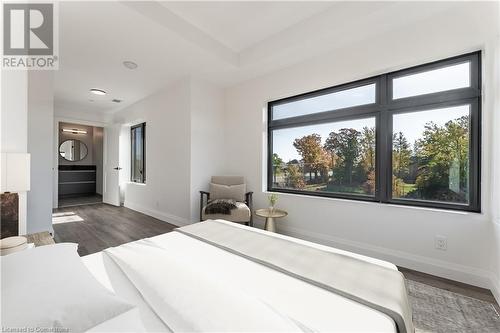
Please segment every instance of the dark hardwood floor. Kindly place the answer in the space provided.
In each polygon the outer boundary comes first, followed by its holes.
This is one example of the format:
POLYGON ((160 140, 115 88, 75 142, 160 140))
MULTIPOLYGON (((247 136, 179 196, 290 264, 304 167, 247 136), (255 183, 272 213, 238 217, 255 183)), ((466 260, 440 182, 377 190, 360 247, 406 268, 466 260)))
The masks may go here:
POLYGON ((58 201, 59 205, 59 208, 63 208, 77 206, 82 205, 93 204, 102 203, 102 195, 96 194, 92 194, 94 195, 82 195, 74 196, 60 197, 58 201))
MULTIPOLYGON (((101 251, 109 247, 117 246, 128 242, 161 234, 172 231, 176 226, 124 207, 116 207, 105 204, 96 204, 63 208, 54 210, 54 238, 56 242, 74 242, 79 244, 78 252, 81 256, 101 251)), ((439 288, 492 303, 500 314, 500 308, 489 290, 446 279, 401 267, 399 267, 405 278, 439 288)))
POLYGON ((81 256, 101 251, 107 248, 117 246, 129 242, 169 232, 177 226, 172 225, 149 216, 124 207, 116 207, 105 204, 95 204, 55 209, 54 212, 53 224, 54 232, 54 238, 57 243, 64 242, 74 242, 79 244, 78 252, 81 256))

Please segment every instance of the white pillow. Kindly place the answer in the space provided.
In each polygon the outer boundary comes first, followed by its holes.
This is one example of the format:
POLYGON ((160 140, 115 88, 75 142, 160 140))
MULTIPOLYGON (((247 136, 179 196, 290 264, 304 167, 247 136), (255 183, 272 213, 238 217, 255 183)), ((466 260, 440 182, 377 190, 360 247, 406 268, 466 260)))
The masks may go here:
POLYGON ((39 329, 56 327, 68 329, 72 332, 82 332, 119 315, 134 307, 124 302, 102 286, 85 267, 77 253, 77 245, 69 242, 38 247, 4 256, 0 258, 1 272, 1 307, 2 327, 7 328, 25 327, 39 329))
POLYGON ((245 200, 246 184, 232 185, 225 185, 210 183, 210 200, 221 199, 232 199, 239 202, 244 202, 245 200))

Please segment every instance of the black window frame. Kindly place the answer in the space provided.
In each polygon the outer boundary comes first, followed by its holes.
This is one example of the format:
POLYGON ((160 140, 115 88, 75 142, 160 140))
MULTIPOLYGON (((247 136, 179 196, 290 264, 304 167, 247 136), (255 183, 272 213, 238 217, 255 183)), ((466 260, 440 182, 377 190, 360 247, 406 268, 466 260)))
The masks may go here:
POLYGON ((267 107, 267 137, 268 141, 267 168, 267 191, 276 192, 325 197, 376 202, 380 203, 477 212, 481 212, 481 106, 482 102, 481 63, 481 51, 474 52, 424 64, 355 81, 268 102, 267 107), (393 115, 398 114, 455 106, 464 104, 470 105, 469 169, 469 204, 464 204, 412 199, 392 198, 392 149, 393 115), (375 195, 366 195, 331 192, 318 192, 279 188, 273 187, 273 168, 272 164, 273 150, 273 135, 274 130, 370 117, 375 117, 376 128, 375 195), (470 62, 470 87, 461 88, 395 99, 392 96, 392 83, 394 78, 410 75, 459 64, 470 62), (272 117, 273 107, 278 105, 366 85, 375 82, 376 96, 375 103, 274 120, 272 117))
POLYGON ((131 182, 137 183, 141 183, 145 184, 146 182, 146 122, 132 126, 130 130, 131 136, 131 173, 130 178, 131 182), (135 145, 133 132, 138 128, 141 128, 142 155, 142 173, 140 170, 140 179, 134 179, 135 172, 134 167, 135 169, 134 156, 135 156, 134 147, 135 145))

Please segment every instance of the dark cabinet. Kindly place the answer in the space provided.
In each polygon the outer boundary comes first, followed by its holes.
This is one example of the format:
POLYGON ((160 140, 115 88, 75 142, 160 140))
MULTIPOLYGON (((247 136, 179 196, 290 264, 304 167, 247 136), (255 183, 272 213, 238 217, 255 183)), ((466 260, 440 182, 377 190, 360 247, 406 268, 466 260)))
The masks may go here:
POLYGON ((96 165, 59 165, 59 178, 58 182, 59 196, 66 196, 88 194, 96 194, 96 165))

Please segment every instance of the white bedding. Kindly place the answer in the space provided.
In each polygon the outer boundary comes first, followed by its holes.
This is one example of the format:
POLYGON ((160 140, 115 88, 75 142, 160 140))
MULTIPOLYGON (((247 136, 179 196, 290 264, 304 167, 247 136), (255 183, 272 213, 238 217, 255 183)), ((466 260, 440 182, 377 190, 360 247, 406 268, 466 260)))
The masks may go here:
POLYGON ((82 262, 77 252, 77 244, 71 243, 59 243, 16 252, 0 257, 1 274, 0 278, 1 282, 1 320, 2 332, 59 331, 83 332, 91 329, 115 318, 131 310, 134 306, 124 301, 102 286, 92 275, 82 262))
POLYGON ((142 325, 146 332, 172 332, 158 317, 151 308, 144 300, 138 291, 134 286, 109 257, 102 252, 92 254, 82 257, 83 263, 100 283, 105 287, 116 294, 129 303, 135 305, 138 312, 138 316, 128 313, 122 317, 118 317, 106 323, 104 327, 96 327, 90 332, 131 332, 127 327, 133 328, 142 325))
MULTIPOLYGON (((121 253, 126 256, 128 250, 132 257, 140 258, 140 248, 149 245, 157 250, 162 249, 169 257, 177 258, 179 262, 190 264, 185 269, 201 274, 198 281, 209 280, 225 285, 240 295, 250 295, 269 307, 270 311, 289 319, 299 328, 317 331, 340 332, 396 332, 393 320, 384 314, 363 305, 250 261, 176 232, 172 232, 144 240, 123 245, 121 253)), ((119 268, 103 252, 82 258, 89 269, 103 285, 112 290, 127 301, 137 305, 143 322, 147 331, 167 331, 168 327, 178 322, 177 313, 162 312, 163 321, 156 316, 150 305, 146 303, 141 295, 119 268)), ((192 304, 203 302, 211 307, 224 307, 224 302, 210 296, 210 290, 205 290, 207 299, 196 298, 196 294, 187 295, 186 291, 177 291, 176 280, 186 276, 182 274, 172 274, 169 284, 152 286, 152 288, 168 288, 163 294, 165 303, 176 304, 181 300, 192 304), (185 300, 188 296, 194 299, 185 300)), ((350 255, 377 264, 396 269, 393 264, 308 242, 293 240, 326 250, 350 255)), ((147 293, 149 281, 142 280, 137 287, 147 293)), ((161 263, 153 260, 151 264, 152 273, 161 263)), ((158 302, 153 302, 153 306, 158 311, 158 302)), ((149 265, 143 265, 143 269, 147 270, 149 265)), ((183 285, 182 281, 177 280, 179 286, 183 285)), ((148 273, 144 271, 144 277, 148 278, 148 273)), ((203 285, 197 287, 203 290, 203 285)), ((176 269, 183 269, 180 265, 176 269)), ((239 304, 233 304, 237 308, 239 304)), ((168 264, 165 269, 169 269, 168 264)))
POLYGON ((85 332, 92 333, 101 333, 105 332, 110 333, 116 333, 131 332, 138 333, 147 332, 142 319, 138 308, 134 308, 115 317, 89 329, 85 332))

